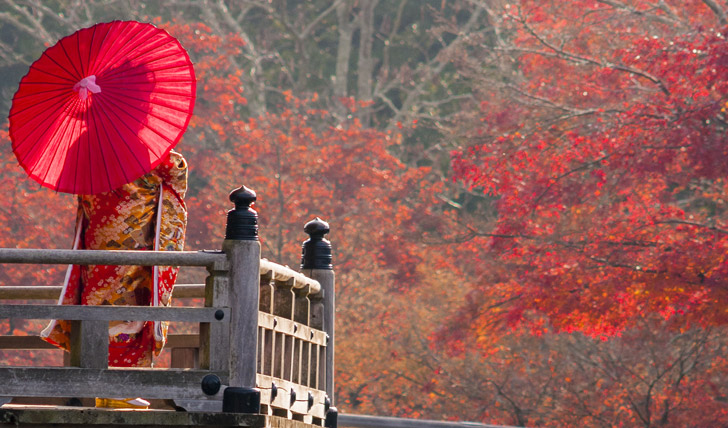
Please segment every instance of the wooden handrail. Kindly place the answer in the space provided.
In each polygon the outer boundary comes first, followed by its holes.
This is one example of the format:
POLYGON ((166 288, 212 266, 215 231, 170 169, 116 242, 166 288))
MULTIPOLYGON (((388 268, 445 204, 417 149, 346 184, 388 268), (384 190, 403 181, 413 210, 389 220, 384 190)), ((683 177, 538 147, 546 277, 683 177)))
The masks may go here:
POLYGON ((89 265, 116 265, 163 266, 212 266, 218 263, 226 263, 227 259, 224 253, 219 251, 141 251, 119 250, 77 250, 0 248, 0 263, 27 264, 66 264, 89 265))
POLYGON ((50 319, 108 321, 121 320, 167 321, 206 322, 211 323, 227 321, 230 317, 230 308, 199 307, 167 307, 163 306, 155 307, 146 306, 74 305, 0 305, 0 318, 50 319))
MULTIPOLYGON (((0 300, 57 300, 62 290, 62 286, 0 286, 0 300)), ((175 284, 173 291, 173 299, 188 298, 203 298, 205 291, 205 284, 175 284)))
MULTIPOLYGON (((26 336, 20 336, 0 335, 0 349, 7 350, 39 350, 43 349, 56 350, 60 350, 59 348, 43 340, 38 335, 26 336)), ((169 334, 164 348, 199 348, 199 334, 169 334)))
POLYGON ((276 264, 265 259, 261 259, 260 264, 260 274, 263 275, 270 273, 272 274, 272 279, 285 282, 288 281, 293 280, 292 288, 303 288, 307 286, 309 287, 309 294, 316 294, 320 292, 321 286, 319 282, 289 268, 289 267, 276 264))
MULTIPOLYGON (((261 258, 260 267, 261 276, 271 272, 275 280, 285 281, 294 280, 293 288, 300 288, 309 287, 309 294, 317 294, 322 287, 319 282, 289 268, 261 258)), ((0 286, 0 300, 32 300, 57 299, 61 291, 61 286, 0 286)), ((0 248, 0 263, 51 263, 46 261, 38 262, 28 256, 30 250, 35 254, 35 250, 0 248), (16 261, 6 262, 3 255, 16 261)), ((204 284, 176 284, 173 293, 173 298, 204 298, 204 284)), ((220 263, 222 259, 215 257, 211 260, 207 255, 213 254, 217 257, 217 253, 203 252, 182 252, 190 255, 205 254, 204 258, 200 258, 199 264, 179 264, 186 266, 207 266, 203 264, 211 261, 220 263)), ((73 250, 38 250, 51 253, 42 257, 49 257, 43 260, 49 260, 53 257, 68 257, 67 253, 73 250), (55 252, 63 252, 56 256, 55 252)), ((114 256, 118 253, 137 253, 139 252, 103 251, 103 257, 114 256)), ((124 260, 113 257, 114 264, 123 261, 127 265, 128 255, 124 260)), ((93 255, 102 251, 84 251, 92 254, 91 257, 102 257, 93 255)), ((87 260, 85 254, 79 254, 79 260, 87 260)), ((196 258, 185 255, 185 260, 194 259, 196 258)), ((85 263, 73 261, 74 264, 83 264, 85 263)))

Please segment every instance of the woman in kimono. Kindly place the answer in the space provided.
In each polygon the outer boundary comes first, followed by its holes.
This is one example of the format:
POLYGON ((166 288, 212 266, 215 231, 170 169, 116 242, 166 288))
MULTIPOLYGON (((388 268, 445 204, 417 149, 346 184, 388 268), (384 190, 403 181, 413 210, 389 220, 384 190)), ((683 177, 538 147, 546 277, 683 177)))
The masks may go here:
MULTIPOLYGON (((184 199, 187 185, 187 164, 182 156, 172 150, 167 158, 150 173, 113 191, 92 195, 80 195, 74 249, 111 250, 145 250, 178 251, 183 249, 187 215, 184 199)), ((110 266, 100 265, 78 266, 69 266, 59 304, 169 306, 178 268, 166 266, 110 266)), ((109 367, 151 367, 153 356, 157 356, 165 345, 168 322, 134 321, 110 321, 109 326, 109 367)), ((54 320, 41 333, 42 339, 68 351, 70 347, 70 321, 54 320)), ((118 400, 97 399, 97 406, 112 407, 126 407, 122 401, 128 401, 131 407, 143 407, 149 403, 139 399, 118 400)))

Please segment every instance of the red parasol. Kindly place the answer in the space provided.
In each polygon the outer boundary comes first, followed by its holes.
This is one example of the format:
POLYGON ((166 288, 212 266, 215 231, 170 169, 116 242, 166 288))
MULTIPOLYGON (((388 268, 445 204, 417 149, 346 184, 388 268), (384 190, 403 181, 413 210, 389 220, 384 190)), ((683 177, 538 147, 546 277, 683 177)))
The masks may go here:
POLYGON ((115 189, 138 178, 154 169, 180 140, 191 118, 196 94, 196 82, 191 61, 179 42, 165 31, 150 24, 126 21, 96 24, 66 37, 44 52, 22 79, 14 97, 9 117, 13 151, 26 172, 42 185, 58 191, 79 194, 93 194, 115 189))

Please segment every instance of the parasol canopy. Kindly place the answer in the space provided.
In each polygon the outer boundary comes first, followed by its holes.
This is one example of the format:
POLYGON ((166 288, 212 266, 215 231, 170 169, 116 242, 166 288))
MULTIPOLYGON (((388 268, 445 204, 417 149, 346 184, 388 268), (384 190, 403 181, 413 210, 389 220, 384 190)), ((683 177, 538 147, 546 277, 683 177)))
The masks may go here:
POLYGON ((9 117, 12 148, 19 162, 29 176, 44 186, 62 192, 78 194, 94 194, 115 189, 140 177, 154 169, 180 140, 191 118, 196 94, 196 81, 192 64, 185 50, 175 38, 153 25, 131 21, 116 21, 96 25, 78 31, 62 39, 43 53, 22 79, 13 100, 9 117))

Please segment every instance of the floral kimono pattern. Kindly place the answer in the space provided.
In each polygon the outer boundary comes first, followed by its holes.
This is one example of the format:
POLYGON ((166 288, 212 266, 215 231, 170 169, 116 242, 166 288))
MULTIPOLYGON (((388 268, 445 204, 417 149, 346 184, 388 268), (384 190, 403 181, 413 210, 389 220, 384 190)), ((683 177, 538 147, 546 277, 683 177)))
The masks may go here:
MULTIPOLYGON (((183 157, 172 151, 168 158, 148 174, 111 192, 79 196, 76 237, 73 248, 100 250, 145 250, 178 251, 183 249, 187 215, 184 199, 187 185, 187 166, 183 157)), ((172 290, 178 273, 178 267, 120 266, 91 265, 86 266, 70 266, 58 304, 170 306, 172 290)), ((124 367, 149 367, 152 363, 152 356, 160 353, 166 341, 168 322, 134 321, 111 321, 109 325, 109 366, 124 367)), ((41 333, 42 339, 66 350, 70 348, 70 321, 54 320, 41 333)))

